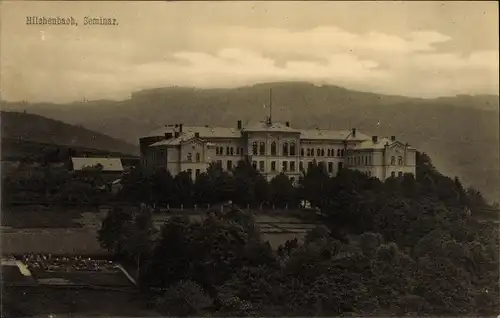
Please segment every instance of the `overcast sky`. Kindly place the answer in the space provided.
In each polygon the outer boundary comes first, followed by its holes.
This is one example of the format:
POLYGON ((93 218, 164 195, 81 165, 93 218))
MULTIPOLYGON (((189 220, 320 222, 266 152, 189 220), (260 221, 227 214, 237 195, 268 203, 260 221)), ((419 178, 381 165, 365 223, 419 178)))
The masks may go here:
POLYGON ((431 97, 460 94, 499 94, 498 10, 496 2, 274 2, 108 2, 3 2, 0 9, 1 33, 0 43, 1 93, 4 100, 18 100, 64 102, 84 99, 126 99, 133 90, 163 86, 230 87, 273 81, 303 81, 332 84, 360 90, 420 97, 431 97), (42 26, 26 25, 26 16, 74 16, 79 26, 42 26), (118 26, 83 26, 84 16, 117 18, 118 26))

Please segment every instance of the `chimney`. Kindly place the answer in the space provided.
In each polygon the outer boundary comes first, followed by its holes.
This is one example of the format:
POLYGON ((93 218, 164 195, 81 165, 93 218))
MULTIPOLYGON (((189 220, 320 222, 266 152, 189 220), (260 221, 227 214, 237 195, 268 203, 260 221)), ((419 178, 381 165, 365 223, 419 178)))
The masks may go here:
POLYGON ((183 131, 183 124, 179 124, 179 133, 182 133, 183 131))
POLYGON ((352 131, 352 137, 356 137, 356 128, 353 128, 352 131))
POLYGON ((195 132, 194 136, 197 138, 199 138, 200 137, 199 132, 195 132))
POLYGON ((290 127, 290 122, 288 121, 285 123, 286 127, 290 127))
POLYGON ((239 120, 237 122, 237 127, 240 131, 242 128, 242 122, 243 121, 239 120))
POLYGON ((396 136, 391 136, 391 141, 396 141, 396 136))
POLYGON ((378 141, 378 136, 372 136, 372 139, 373 143, 377 143, 378 141))

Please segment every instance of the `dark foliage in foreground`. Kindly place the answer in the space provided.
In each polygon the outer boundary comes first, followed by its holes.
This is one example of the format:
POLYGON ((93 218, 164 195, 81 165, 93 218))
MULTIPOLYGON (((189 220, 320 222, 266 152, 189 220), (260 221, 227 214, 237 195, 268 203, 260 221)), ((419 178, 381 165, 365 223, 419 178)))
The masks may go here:
MULTIPOLYGON (((138 224, 136 217, 116 209, 103 223, 100 239, 104 247, 135 260, 140 265, 139 282, 144 293, 156 290, 157 308, 167 315, 268 316, 407 315, 490 315, 499 313, 499 292, 498 281, 499 249, 498 228, 480 212, 489 207, 477 191, 464 189, 458 179, 453 180, 438 173, 426 155, 419 153, 417 176, 407 175, 398 179, 389 179, 384 183, 353 171, 343 171, 332 179, 314 166, 302 179, 298 188, 288 188, 282 175, 262 189, 263 179, 243 162, 232 175, 213 167, 194 185, 189 185, 182 175, 172 178, 163 174, 161 187, 194 191, 196 196, 187 195, 182 198, 202 198, 207 203, 230 199, 242 205, 261 202, 268 199, 275 204, 295 204, 302 199, 308 200, 325 214, 325 225, 310 231, 303 242, 289 241, 274 252, 261 238, 252 214, 237 208, 209 210, 201 221, 191 220, 187 217, 172 217, 163 226, 155 243, 147 209, 142 212, 143 222, 138 224), (137 246, 149 247, 138 261, 137 246), (128 244, 131 236, 143 244, 128 244)), ((161 196, 162 191, 153 192, 155 202, 177 200, 181 197, 161 196)))

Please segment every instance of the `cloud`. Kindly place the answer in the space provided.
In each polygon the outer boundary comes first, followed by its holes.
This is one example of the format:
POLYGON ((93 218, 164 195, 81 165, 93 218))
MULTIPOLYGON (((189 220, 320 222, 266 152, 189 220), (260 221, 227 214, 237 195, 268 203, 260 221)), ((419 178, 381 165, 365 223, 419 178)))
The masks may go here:
POLYGON ((435 30, 420 30, 401 35, 372 31, 361 33, 350 32, 336 26, 327 25, 301 30, 263 27, 220 27, 194 28, 184 35, 188 37, 164 38, 160 29, 156 36, 134 37, 126 38, 103 34, 84 34, 80 32, 62 36, 48 30, 42 35, 33 33, 16 41, 3 41, 1 75, 3 97, 9 99, 61 100, 65 101, 86 98, 126 98, 131 91, 149 87, 184 85, 203 87, 230 87, 268 81, 293 80, 327 83, 378 92, 423 97, 430 97, 454 94, 498 93, 498 50, 479 50, 466 53, 450 49, 443 49, 443 45, 453 43, 454 39, 435 30))

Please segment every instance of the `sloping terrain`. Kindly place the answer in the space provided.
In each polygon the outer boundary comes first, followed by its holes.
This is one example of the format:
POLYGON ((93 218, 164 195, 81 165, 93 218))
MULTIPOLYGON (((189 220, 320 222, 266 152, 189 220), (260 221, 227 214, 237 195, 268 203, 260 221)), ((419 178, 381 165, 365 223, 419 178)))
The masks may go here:
POLYGON ((56 120, 32 114, 16 112, 9 112, 1 111, 2 157, 12 157, 21 156, 24 154, 38 151, 55 146, 59 146, 62 148, 72 148, 76 150, 86 150, 93 152, 113 153, 117 153, 131 155, 137 152, 136 146, 129 144, 124 141, 104 135, 79 126, 75 126, 56 120))
POLYGON ((219 125, 236 125, 237 120, 249 121, 263 120, 270 109, 262 106, 269 103, 269 90, 273 89, 273 118, 282 121, 290 121, 293 127, 302 128, 319 127, 337 129, 357 128, 368 135, 394 135, 421 150, 429 153, 438 169, 448 175, 461 177, 465 185, 473 185, 492 198, 500 199, 499 123, 498 96, 486 95, 475 96, 463 95, 433 99, 422 99, 354 91, 335 86, 285 82, 261 84, 231 89, 201 89, 177 87, 160 88, 132 93, 131 99, 123 101, 108 101, 80 102, 63 105, 55 104, 5 103, 4 109, 25 110, 92 129, 137 145, 139 137, 158 127, 168 123, 179 123, 219 125))

